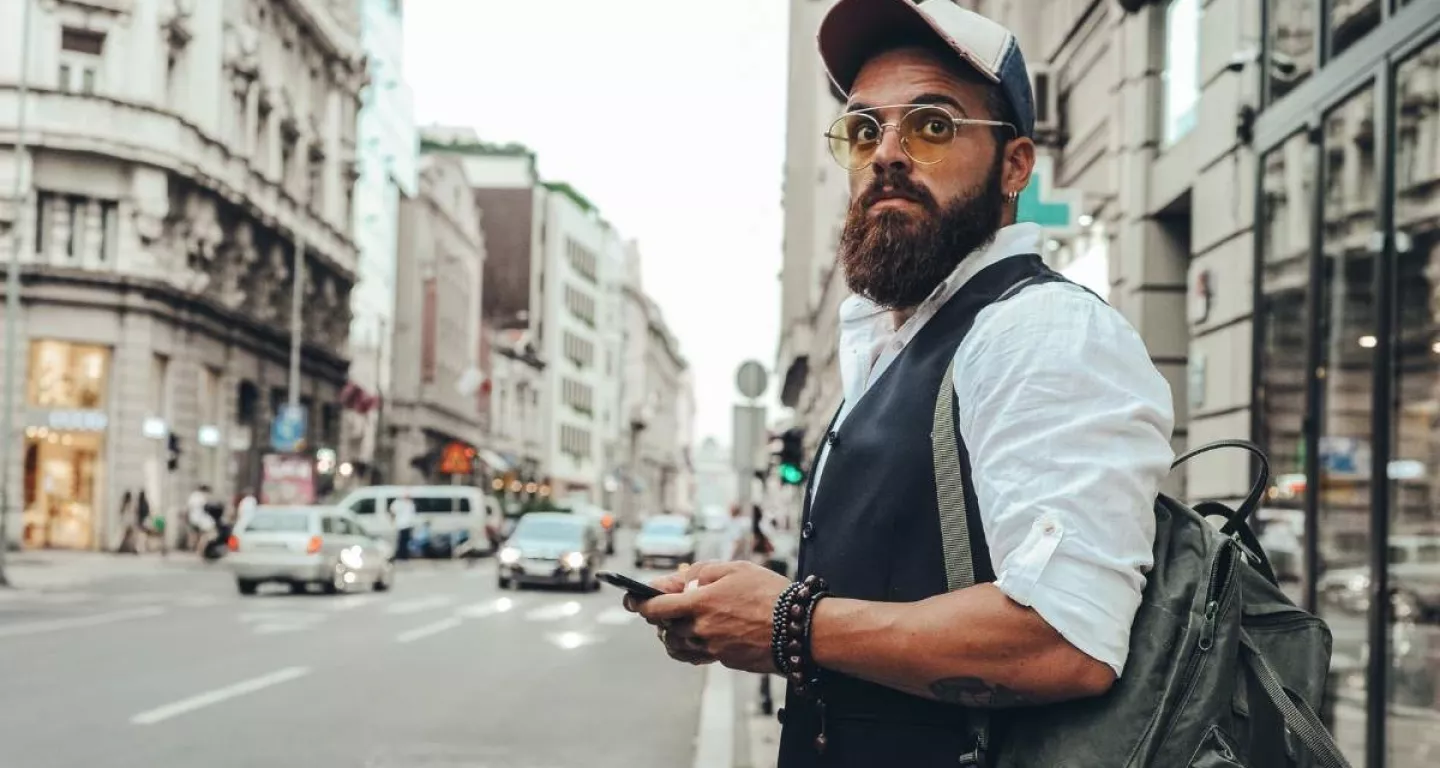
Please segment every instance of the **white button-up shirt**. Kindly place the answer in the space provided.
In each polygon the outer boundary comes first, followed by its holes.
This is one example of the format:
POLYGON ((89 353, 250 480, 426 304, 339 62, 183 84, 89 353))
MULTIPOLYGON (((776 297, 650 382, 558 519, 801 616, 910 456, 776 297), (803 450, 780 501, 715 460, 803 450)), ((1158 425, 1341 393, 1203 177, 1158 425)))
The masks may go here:
MULTIPOLYGON (((1172 462, 1173 398, 1167 381, 1158 373, 1137 333, 1118 312, 1071 283, 1043 283, 983 309, 955 353, 954 387, 958 396, 957 423, 971 460, 971 479, 999 588, 1017 603, 1031 607, 1075 647, 1121 674, 1128 652, 1130 630, 1153 559, 1154 500, 1172 462)), ((1010 256, 1039 253, 1042 230, 1030 223, 1003 228, 985 250, 971 254, 898 329, 890 312, 859 296, 850 296, 840 307, 839 364, 845 398, 836 427, 939 309, 982 269, 1010 256)), ((815 469, 814 488, 820 483, 828 450, 822 450, 815 469)))

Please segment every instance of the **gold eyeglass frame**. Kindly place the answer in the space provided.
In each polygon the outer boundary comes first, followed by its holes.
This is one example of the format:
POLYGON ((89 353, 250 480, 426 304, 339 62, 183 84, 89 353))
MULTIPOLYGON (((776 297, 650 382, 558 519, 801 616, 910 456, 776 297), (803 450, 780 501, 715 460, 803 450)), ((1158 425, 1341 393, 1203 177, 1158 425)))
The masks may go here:
MULTIPOLYGON (((824 133, 833 161, 849 171, 857 171, 870 164, 868 160, 856 166, 841 161, 835 151, 835 142, 842 141, 854 144, 854 140, 834 134, 835 127, 843 121, 859 116, 869 120, 875 124, 879 133, 874 142, 876 149, 883 142, 886 129, 895 129, 900 137, 900 145, 903 152, 916 164, 926 166, 939 165, 945 158, 927 162, 920 160, 912 154, 907 137, 899 133, 901 124, 917 112, 924 110, 934 110, 946 115, 957 128, 965 126, 988 127, 1009 127, 1013 133, 1017 132, 1013 124, 1002 121, 956 117, 940 104, 897 104, 850 111, 839 115, 824 133), (884 109, 909 108, 896 122, 882 122, 871 113, 884 109)), ((950 145, 955 140, 953 135, 945 144, 950 145)), ((873 160, 873 151, 870 156, 873 160)))

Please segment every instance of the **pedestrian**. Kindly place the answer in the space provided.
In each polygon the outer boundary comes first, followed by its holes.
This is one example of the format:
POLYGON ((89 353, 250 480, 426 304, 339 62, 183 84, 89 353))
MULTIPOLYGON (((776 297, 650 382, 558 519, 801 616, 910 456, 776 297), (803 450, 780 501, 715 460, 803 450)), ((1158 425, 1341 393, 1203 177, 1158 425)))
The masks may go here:
POLYGON ((215 516, 210 505, 210 487, 203 484, 190 494, 187 500, 187 520, 190 526, 190 532, 193 539, 191 545, 197 553, 202 551, 217 528, 215 516))
MULTIPOLYGON (((840 240, 839 261, 852 294, 840 307, 839 362, 844 401, 822 443, 806 494, 797 575, 808 587, 748 562, 702 564, 655 582, 667 595, 628 605, 657 625, 668 653, 677 660, 773 673, 783 660, 803 684, 787 690, 780 768, 978 765, 985 750, 964 724, 990 710, 1099 696, 1122 675, 1155 537, 1154 503, 1172 460, 1173 397, 1136 332, 1116 310, 1044 266, 1040 227, 1016 222, 1019 193, 1030 183, 1035 162, 1034 101, 1026 66, 1012 32, 984 17, 941 0, 839 0, 820 29, 820 50, 827 72, 849 103, 826 135, 835 160, 850 173, 851 202, 840 240), (931 436, 942 405, 952 404, 966 514, 964 532, 941 528, 931 436), (949 592, 944 549, 966 534, 977 584, 949 592)), ((998 737, 1027 736, 1023 712, 998 737)))
POLYGON ((393 501, 389 509, 397 532, 396 557, 402 560, 410 559, 411 542, 417 517, 416 506, 408 492, 402 492, 400 496, 393 501))
POLYGON ((246 488, 243 492, 242 496, 236 507, 236 515, 235 528, 239 529, 242 523, 245 521, 254 513, 258 506, 258 501, 252 489, 246 488))
POLYGON ((724 559, 731 560, 747 559, 750 553, 750 525, 743 515, 741 507, 737 504, 731 506, 731 518, 726 530, 726 539, 724 559))
POLYGON ((134 502, 132 491, 127 489, 123 492, 119 516, 122 528, 122 535, 116 551, 123 554, 138 554, 136 540, 140 534, 136 522, 136 514, 133 510, 134 502))

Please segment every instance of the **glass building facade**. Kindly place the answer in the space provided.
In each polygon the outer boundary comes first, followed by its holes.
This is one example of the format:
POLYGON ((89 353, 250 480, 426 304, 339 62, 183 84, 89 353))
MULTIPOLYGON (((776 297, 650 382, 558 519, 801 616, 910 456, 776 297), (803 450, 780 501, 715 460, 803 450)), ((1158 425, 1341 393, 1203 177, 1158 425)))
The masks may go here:
POLYGON ((1326 719, 1355 766, 1440 766, 1440 330, 1440 2, 1423 0, 1265 0, 1262 15, 1263 106, 1253 123, 1257 165, 1253 432, 1270 456, 1273 476, 1261 522, 1263 539, 1298 600, 1327 619, 1335 635, 1326 719))

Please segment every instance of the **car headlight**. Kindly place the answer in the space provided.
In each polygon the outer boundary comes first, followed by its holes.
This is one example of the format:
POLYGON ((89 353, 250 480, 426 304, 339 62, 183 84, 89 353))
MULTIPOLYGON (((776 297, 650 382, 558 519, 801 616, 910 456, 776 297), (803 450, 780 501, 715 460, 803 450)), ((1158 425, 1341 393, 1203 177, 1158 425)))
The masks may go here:
POLYGON ((341 551, 339 557, 340 561, 347 567, 353 569, 360 569, 364 566, 363 552, 361 546, 352 546, 341 551))
POLYGON ((501 563, 509 565, 517 563, 521 557, 521 553, 519 549, 514 547, 504 547, 499 554, 499 558, 501 563))
POLYGON ((578 569, 584 566, 585 562, 585 557, 583 553, 577 552, 573 552, 564 556, 563 563, 568 567, 572 569, 578 569))

